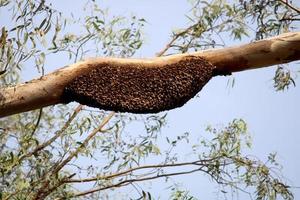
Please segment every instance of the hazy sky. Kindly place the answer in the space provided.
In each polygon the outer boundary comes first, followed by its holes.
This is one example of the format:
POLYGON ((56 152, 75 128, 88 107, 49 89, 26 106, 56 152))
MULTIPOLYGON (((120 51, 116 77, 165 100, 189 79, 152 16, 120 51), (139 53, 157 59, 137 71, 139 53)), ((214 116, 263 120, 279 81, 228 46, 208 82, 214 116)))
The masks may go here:
MULTIPOLYGON (((300 161, 299 157, 300 147, 300 108, 299 104, 300 96, 300 92, 299 88, 300 84, 299 78, 295 80, 298 87, 292 87, 288 90, 284 92, 276 92, 272 85, 272 80, 276 67, 267 68, 236 73, 232 75, 235 79, 235 85, 232 89, 226 85, 230 77, 217 77, 212 79, 199 94, 199 97, 194 98, 182 107, 169 112, 168 119, 168 126, 164 129, 164 133, 172 133, 177 134, 189 131, 191 135, 196 136, 204 132, 205 127, 209 124, 215 125, 226 124, 236 118, 243 118, 247 123, 253 139, 253 149, 249 153, 265 160, 269 152, 277 152, 280 163, 284 166, 283 173, 293 186, 300 186, 300 161)), ((129 14, 132 13, 147 20, 145 31, 146 39, 146 43, 142 49, 137 53, 136 57, 152 57, 157 52, 163 48, 166 43, 170 39, 171 31, 175 28, 183 28, 188 26, 185 15, 190 8, 186 0, 107 0, 102 2, 104 7, 110 7, 110 13, 117 15, 129 14)), ((213 184, 200 173, 176 179, 184 182, 184 188, 191 190, 192 194, 201 199, 210 199, 216 195, 211 192, 216 191, 213 184)), ((54 1, 53 6, 67 13, 72 12, 79 16, 82 8, 80 4, 70 0, 66 1, 54 1)), ((61 66, 69 63, 53 60, 46 63, 52 66, 61 66)), ((154 191, 157 195, 163 191, 161 183, 156 182, 160 187, 154 186, 154 191)), ((300 198, 300 189, 294 189, 295 199, 300 198)), ((294 64, 290 66, 295 70, 299 70, 300 64, 294 64)))
MULTIPOLYGON (((226 85, 230 77, 219 77, 213 78, 199 94, 199 98, 194 98, 182 107, 169 112, 168 119, 168 127, 164 129, 164 132, 177 134, 188 131, 195 136, 204 132, 205 127, 209 124, 218 125, 227 123, 231 121, 235 118, 243 118, 247 123, 253 139, 253 149, 249 153, 265 160, 268 153, 277 152, 280 163, 284 166, 283 173, 290 182, 288 183, 295 186, 300 186, 300 160, 298 157, 300 150, 300 108, 299 104, 300 96, 300 92, 299 87, 292 87, 288 90, 284 92, 276 92, 272 85, 272 80, 276 67, 267 68, 237 73, 232 75, 235 79, 235 86, 231 89, 226 85)), ((104 3, 102 6, 110 8, 110 13, 114 15, 120 15, 133 13, 146 19, 148 23, 145 28, 146 42, 141 51, 137 53, 136 57, 151 57, 162 48, 170 38, 171 30, 178 28, 183 28, 188 26, 188 21, 185 16, 190 8, 186 0, 111 0, 109 1, 99 1, 104 3)), ((194 175, 178 178, 184 182, 183 186, 187 189, 191 190, 192 194, 201 199, 207 199, 216 195, 210 192, 216 191, 213 184, 200 174, 197 174, 196 179, 194 175)), ((66 5, 72 1, 55 1, 54 5, 80 15, 82 7, 76 5, 69 7, 66 5)), ((157 194, 164 191, 159 183, 159 187, 154 187, 157 194)), ((295 189, 295 199, 300 198, 300 189, 295 189)), ((294 64, 290 66, 295 70, 299 70, 299 65, 294 64)), ((299 79, 296 79, 296 84, 300 85, 299 79)))
MULTIPOLYGON (((235 86, 231 88, 227 86, 227 82, 232 77, 217 77, 211 80, 199 94, 199 98, 194 98, 182 107, 169 112, 168 119, 168 128, 164 128, 164 134, 180 134, 188 130, 195 137, 199 134, 204 132, 205 127, 210 124, 216 125, 225 124, 231 121, 235 118, 242 118, 246 120, 253 139, 253 149, 249 153, 256 156, 261 159, 266 160, 268 153, 277 152, 280 163, 284 166, 283 170, 283 174, 290 181, 289 184, 296 186, 300 186, 300 158, 298 161, 298 157, 300 150, 300 108, 299 104, 300 96, 300 92, 299 87, 291 87, 288 91, 282 92, 276 92, 272 85, 272 81, 275 71, 275 67, 267 68, 237 73, 232 75, 235 79, 235 86)), ((109 8, 111 15, 129 15, 132 13, 147 20, 145 29, 146 43, 141 50, 137 53, 136 57, 152 57, 157 52, 163 48, 165 44, 169 41, 172 30, 176 28, 183 28, 189 26, 188 21, 185 15, 190 10, 190 5, 184 0, 154 0, 150 1, 146 0, 109 0, 101 1, 100 6, 109 8)), ((183 181, 183 187, 192 191, 190 192, 201 199, 210 199, 217 196, 213 193, 217 191, 214 184, 201 174, 197 174, 197 176, 193 175, 177 178, 178 181, 183 181)), ((56 1, 53 5, 67 10, 74 13, 78 16, 82 11, 82 6, 72 4, 72 7, 68 6, 71 1, 56 1)), ((153 187, 156 194, 162 193, 164 188, 161 182, 156 181, 153 187)), ((300 189, 295 189, 295 199, 300 198, 300 189)), ((300 65, 296 63, 292 65, 293 69, 298 70, 300 65)), ((299 85, 299 79, 296 79, 296 84, 299 85)))

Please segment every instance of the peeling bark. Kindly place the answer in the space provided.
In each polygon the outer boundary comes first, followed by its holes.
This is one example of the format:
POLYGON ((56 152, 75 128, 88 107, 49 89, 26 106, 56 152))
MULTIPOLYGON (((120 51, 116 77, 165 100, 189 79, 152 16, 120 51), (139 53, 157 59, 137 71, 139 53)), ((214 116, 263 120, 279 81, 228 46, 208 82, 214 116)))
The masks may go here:
POLYGON ((73 64, 57 70, 52 73, 25 83, 10 87, 0 89, 0 117, 2 117, 51 105, 62 103, 67 103, 74 100, 88 105, 110 110, 140 113, 157 112, 174 108, 181 106, 198 92, 209 80, 212 76, 221 75, 225 75, 240 71, 291 62, 300 59, 300 32, 288 33, 264 40, 257 41, 249 44, 221 49, 214 49, 188 54, 180 54, 169 56, 150 59, 99 58, 90 59, 73 64), (76 90, 76 84, 79 88, 76 90))

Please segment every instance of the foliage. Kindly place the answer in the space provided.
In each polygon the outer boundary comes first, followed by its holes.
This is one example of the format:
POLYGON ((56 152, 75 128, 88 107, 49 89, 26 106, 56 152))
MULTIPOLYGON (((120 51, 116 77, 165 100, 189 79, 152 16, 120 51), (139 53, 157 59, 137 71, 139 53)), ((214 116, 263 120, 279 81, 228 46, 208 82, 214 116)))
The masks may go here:
POLYGON ((171 199, 178 200, 197 200, 197 199, 190 195, 189 192, 176 187, 174 187, 172 188, 171 199))
MULTIPOLYGON (((207 1, 195 0, 190 0, 193 8, 187 17, 192 25, 187 28, 175 30, 172 36, 173 38, 158 55, 164 54, 169 50, 174 50, 170 53, 179 52, 184 53, 191 50, 196 51, 210 48, 226 46, 226 41, 230 38, 237 40, 245 39, 250 36, 254 35, 255 39, 262 39, 268 37, 295 30, 300 16, 300 10, 293 6, 293 1, 287 2, 284 0, 240 0, 236 1, 216 0, 207 1)), ((292 76, 286 73, 285 78, 274 78, 274 86, 277 90, 281 90, 294 82, 292 76)), ((276 73, 281 69, 283 69, 280 66, 276 73)))
POLYGON ((275 87, 277 91, 288 89, 291 84, 294 86, 296 86, 295 82, 291 74, 291 71, 288 69, 281 66, 278 66, 276 72, 275 70, 275 75, 273 79, 274 79, 274 89, 275 87))
MULTIPOLYGON (((172 184, 171 177, 194 173, 202 173, 218 185, 226 197, 232 190, 244 192, 259 199, 275 199, 280 196, 284 199, 293 199, 288 186, 280 176, 280 167, 276 160, 275 154, 270 154, 265 163, 244 153, 245 148, 251 148, 251 142, 246 123, 241 119, 235 119, 224 128, 207 127, 209 140, 201 138, 196 142, 190 143, 190 132, 179 135, 164 135, 163 128, 167 122, 167 113, 152 115, 136 115, 109 113, 74 104, 67 106, 56 106, 11 116, 0 120, 0 172, 1 176, 0 187, 0 199, 66 199, 71 198, 84 199, 111 198, 113 190, 133 186, 137 191, 137 199, 154 199, 154 195, 136 186, 140 183, 164 177, 167 184, 172 184), (190 144, 191 155, 187 161, 176 153, 178 147, 184 143, 190 144), (151 162, 155 157, 156 165, 151 162)), ((108 10, 98 6, 97 1, 87 1, 83 9, 86 15, 82 17, 67 16, 46 1, 1 0, 0 5, 1 12, 10 17, 10 23, 3 24, 1 28, 0 47, 0 82, 2 87, 20 82, 26 65, 34 65, 37 74, 44 75, 45 65, 49 59, 67 58, 73 62, 83 59, 87 56, 110 56, 131 57, 140 49, 144 42, 143 29, 147 20, 134 16, 111 16, 108 10), (71 31, 79 27, 81 32, 71 31)), ((193 51, 226 45, 222 38, 227 37, 238 41, 253 36, 257 39, 287 31, 293 30, 293 25, 299 17, 300 13, 293 5, 279 0, 261 1, 245 0, 233 1, 217 0, 207 1, 191 0, 191 10, 187 17, 192 26, 172 32, 172 40, 156 55, 161 56, 169 53, 193 51), (249 26, 250 21, 254 26, 249 26)), ((274 78, 276 90, 286 89, 293 80, 288 72, 279 67, 274 78)), ((196 199, 184 190, 173 185, 170 190, 170 199, 196 199)))

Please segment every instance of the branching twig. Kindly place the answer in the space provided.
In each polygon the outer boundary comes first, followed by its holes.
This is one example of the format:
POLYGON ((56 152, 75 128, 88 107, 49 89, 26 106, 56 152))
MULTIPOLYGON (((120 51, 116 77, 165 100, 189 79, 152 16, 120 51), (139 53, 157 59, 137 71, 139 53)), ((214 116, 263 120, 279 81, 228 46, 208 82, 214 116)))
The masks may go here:
MULTIPOLYGON (((163 56, 167 50, 171 48, 174 43, 179 37, 184 35, 188 33, 190 31, 201 24, 198 24, 201 22, 198 22, 194 24, 182 31, 174 35, 173 37, 167 44, 163 49, 156 54, 158 57, 163 56)), ((205 32, 209 32, 210 31, 233 21, 233 19, 229 19, 217 25, 209 27, 205 32)))
POLYGON ((114 116, 115 112, 111 112, 108 116, 104 118, 101 124, 88 135, 88 136, 75 151, 74 151, 54 169, 52 174, 57 174, 59 171, 61 169, 76 156, 77 156, 81 149, 87 146, 89 142, 98 132, 102 130, 102 129, 110 120, 113 116, 114 116))
MULTIPOLYGON (((47 177, 54 175, 54 176, 58 174, 58 172, 76 156, 78 155, 81 149, 87 146, 89 142, 98 132, 102 130, 102 129, 110 120, 113 116, 114 116, 115 112, 111 112, 108 116, 104 118, 101 124, 89 134, 87 138, 81 143, 81 145, 72 152, 71 152, 67 158, 60 163, 57 164, 57 166, 54 166, 54 169, 50 171, 48 172, 50 173, 45 174, 41 180, 41 181, 45 181, 44 182, 41 187, 36 193, 34 198, 33 199, 37 200, 46 198, 52 191, 49 191, 49 185, 51 181, 47 177)), ((65 183, 65 180, 64 180, 58 184, 56 188, 65 183)))
POLYGON ((28 153, 24 155, 19 158, 19 162, 21 162, 24 158, 29 157, 35 154, 39 151, 50 145, 52 143, 59 137, 61 136, 64 131, 68 128, 73 120, 82 109, 84 106, 82 105, 80 105, 76 107, 73 113, 64 125, 60 130, 56 132, 54 136, 42 144, 37 146, 33 151, 28 153))
POLYGON ((39 125, 43 112, 43 108, 40 108, 39 111, 39 113, 37 121, 33 130, 31 133, 31 136, 33 136, 35 132, 37 129, 37 128, 39 125))
MULTIPOLYGON (((124 186, 133 182, 139 182, 149 180, 151 180, 164 177, 175 176, 189 174, 199 171, 203 171, 203 165, 202 167, 188 171, 171 173, 158 175, 153 176, 149 177, 133 179, 129 179, 127 180, 121 181, 118 183, 104 187, 99 187, 89 190, 73 195, 75 196, 68 197, 71 198, 83 196, 94 193, 95 192, 102 191, 107 189, 119 187, 124 186)), ((62 197, 61 199, 63 199, 62 197)))
POLYGON ((172 45, 179 37, 187 33, 199 24, 197 23, 193 25, 178 33, 174 35, 170 42, 168 42, 166 46, 160 51, 155 55, 158 57, 159 57, 163 55, 164 55, 164 54, 172 45))
POLYGON ((294 6, 287 1, 289 0, 279 0, 279 1, 291 9, 300 14, 300 9, 294 6))
MULTIPOLYGON (((47 141, 40 145, 36 147, 33 151, 23 155, 19 157, 18 161, 12 168, 21 163, 24 159, 33 155, 37 153, 43 149, 48 146, 64 133, 65 130, 69 127, 71 123, 77 115, 82 109, 84 106, 82 105, 80 105, 76 107, 73 113, 69 118, 62 128, 58 131, 56 132, 54 136, 47 141)), ((20 192, 20 190, 18 190, 13 193, 12 193, 3 200, 7 200, 9 199, 13 196, 20 192)), ((34 182, 36 183, 31 183, 34 185, 39 182, 34 182)))
POLYGON ((75 183, 90 182, 100 180, 100 179, 105 180, 110 179, 121 176, 126 175, 129 173, 139 170, 143 169, 156 168, 161 168, 176 167, 181 166, 196 165, 196 166, 208 164, 206 163, 211 162, 214 160, 218 159, 220 158, 212 158, 214 159, 204 160, 199 160, 191 162, 186 162, 169 164, 165 164, 149 165, 141 166, 133 168, 120 172, 109 175, 103 176, 99 176, 91 178, 79 179, 71 179, 66 181, 66 183, 75 183))

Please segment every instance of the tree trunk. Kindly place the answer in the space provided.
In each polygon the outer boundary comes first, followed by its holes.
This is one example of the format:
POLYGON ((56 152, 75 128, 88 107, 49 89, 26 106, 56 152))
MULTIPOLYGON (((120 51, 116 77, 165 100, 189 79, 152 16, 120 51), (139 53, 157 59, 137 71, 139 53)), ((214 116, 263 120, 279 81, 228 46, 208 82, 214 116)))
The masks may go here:
POLYGON ((43 107, 60 103, 67 103, 74 100, 87 105, 111 110, 140 113, 157 112, 181 106, 201 89, 212 76, 221 75, 225 75, 240 71, 269 66, 277 64, 286 63, 300 59, 300 32, 282 34, 276 37, 258 41, 244 45, 220 49, 213 49, 200 52, 174 55, 150 59, 99 58, 90 59, 73 64, 57 70, 52 73, 25 83, 10 87, 0 89, 0 117, 2 117, 43 107))

